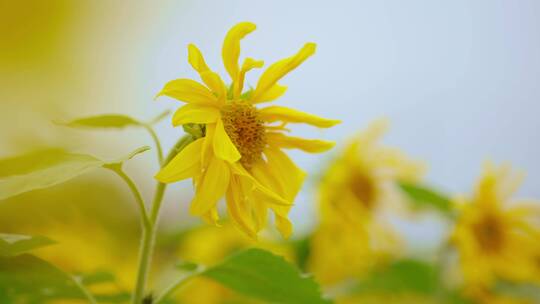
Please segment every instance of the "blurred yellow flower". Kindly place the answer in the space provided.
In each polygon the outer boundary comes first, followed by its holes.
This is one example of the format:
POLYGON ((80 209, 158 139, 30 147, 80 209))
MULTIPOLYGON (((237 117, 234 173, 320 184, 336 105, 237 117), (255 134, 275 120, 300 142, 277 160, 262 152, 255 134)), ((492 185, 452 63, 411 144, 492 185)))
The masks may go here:
POLYGON ((396 254, 402 246, 400 238, 382 218, 382 212, 389 209, 388 207, 397 208, 397 202, 401 200, 401 194, 396 186, 396 181, 406 181, 413 182, 419 179, 424 171, 422 164, 409 160, 400 151, 381 145, 377 142, 389 126, 386 120, 377 120, 350 142, 339 156, 333 161, 323 177, 319 189, 319 203, 320 225, 312 238, 310 268, 322 285, 333 285, 352 278, 357 278, 366 273, 373 265, 383 261, 396 254))
POLYGON ((466 288, 473 290, 479 290, 489 289, 499 278, 516 282, 528 280, 533 276, 534 265, 538 262, 534 257, 534 249, 538 242, 539 228, 534 226, 533 217, 538 215, 538 206, 529 201, 513 201, 510 197, 517 189, 522 179, 521 175, 512 173, 507 165, 497 167, 492 164, 488 163, 472 197, 456 201, 461 211, 452 235, 452 240, 459 252, 459 258, 466 288))
POLYGON ((276 225, 283 236, 288 237, 292 231, 292 226, 288 218, 289 209, 304 180, 305 174, 281 149, 299 149, 307 152, 318 153, 330 149, 335 143, 321 140, 310 140, 284 135, 286 123, 304 123, 323 128, 334 126, 340 121, 326 119, 280 106, 271 106, 261 109, 256 108, 255 104, 276 100, 285 92, 286 87, 276 83, 314 53, 316 47, 314 43, 308 43, 294 56, 276 62, 263 72, 254 90, 244 91, 244 76, 251 69, 263 67, 263 61, 246 58, 241 68, 238 64, 240 52, 240 40, 257 28, 253 23, 243 22, 233 27, 227 34, 223 44, 222 55, 225 67, 233 82, 228 88, 220 77, 207 66, 199 49, 192 44, 188 45, 188 58, 191 65, 199 74, 205 85, 190 79, 177 79, 167 83, 158 96, 165 95, 186 102, 173 116, 173 125, 178 126, 192 123, 205 125, 205 136, 196 140, 179 153, 156 177, 161 182, 170 183, 193 177, 196 191, 190 210, 192 214, 201 216, 212 223, 218 220, 216 206, 219 199, 225 195, 229 214, 236 226, 250 237, 255 238, 258 232, 266 226, 268 209, 272 210, 276 217, 276 225))

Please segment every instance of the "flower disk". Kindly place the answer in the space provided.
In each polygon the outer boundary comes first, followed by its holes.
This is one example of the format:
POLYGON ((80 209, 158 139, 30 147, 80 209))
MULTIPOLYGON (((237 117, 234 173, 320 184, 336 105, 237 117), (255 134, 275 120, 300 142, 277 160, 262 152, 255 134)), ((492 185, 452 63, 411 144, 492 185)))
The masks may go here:
POLYGON ((240 101, 235 101, 227 104, 220 109, 225 130, 227 134, 240 153, 241 157, 240 162, 246 169, 250 169, 254 163, 262 159, 262 154, 266 145, 266 131, 263 120, 259 118, 257 109, 252 105, 246 102, 240 101))

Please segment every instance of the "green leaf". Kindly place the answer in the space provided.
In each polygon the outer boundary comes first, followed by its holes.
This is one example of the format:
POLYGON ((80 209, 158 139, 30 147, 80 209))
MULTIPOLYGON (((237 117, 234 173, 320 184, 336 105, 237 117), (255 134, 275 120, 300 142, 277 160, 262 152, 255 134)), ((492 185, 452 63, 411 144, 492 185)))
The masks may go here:
POLYGON ((310 247, 311 241, 311 236, 307 236, 305 237, 297 240, 291 241, 290 245, 294 249, 296 256, 296 261, 298 265, 301 270, 306 270, 307 268, 307 264, 309 257, 311 253, 311 245, 310 247))
POLYGON ((117 281, 116 280, 116 278, 114 274, 110 272, 104 271, 99 271, 91 273, 79 275, 82 284, 86 286, 90 286, 96 284, 108 283, 117 281))
POLYGON ((32 236, 13 234, 0 234, 0 256, 5 257, 16 256, 34 249, 50 245, 56 243, 50 239, 43 236, 32 236))
POLYGON ((29 254, 24 254, 14 257, 0 257, 0 298, 3 297, 8 300, 1 303, 44 303, 48 300, 55 299, 79 299, 85 297, 81 290, 74 281, 72 277, 47 262, 29 254))
POLYGON ((0 200, 6 199, 13 196, 30 191, 50 187, 62 183, 78 176, 92 169, 99 168, 108 165, 118 164, 127 160, 138 154, 148 150, 150 148, 146 146, 135 150, 126 156, 112 161, 104 161, 89 155, 70 153, 60 149, 50 149, 38 151, 21 156, 0 160, 0 200))
POLYGON ((102 115, 86 117, 77 119, 65 123, 59 122, 55 122, 58 124, 69 127, 76 128, 116 128, 120 129, 128 127, 137 126, 142 126, 145 124, 135 119, 125 115, 119 114, 105 114, 107 115, 102 115))
POLYGON ((63 126, 75 128, 97 129, 108 129, 106 128, 115 129, 121 129, 129 127, 146 127, 153 124, 157 123, 163 119, 170 115, 170 110, 166 110, 158 115, 147 123, 138 120, 129 116, 121 114, 108 114, 93 116, 86 117, 75 119, 71 121, 65 122, 60 122, 56 121, 55 123, 63 126))
POLYGON ((394 263, 385 268, 376 270, 365 280, 360 283, 356 290, 357 292, 362 293, 382 292, 385 293, 404 293, 433 294, 440 286, 439 275, 437 269, 433 266, 424 262, 415 260, 402 260, 394 263))
POLYGON ((452 209, 452 202, 448 197, 429 188, 424 186, 407 183, 399 183, 400 188, 404 191, 415 205, 421 208, 426 207, 430 207, 435 208, 441 211, 446 213, 450 213, 452 209))
POLYGON ((248 249, 230 257, 222 263, 213 267, 201 273, 201 275, 212 279, 227 287, 245 295, 271 303, 309 304, 326 303, 332 302, 322 298, 319 287, 311 277, 307 277, 303 275, 292 265, 286 262, 283 258, 266 251, 259 249, 248 249))

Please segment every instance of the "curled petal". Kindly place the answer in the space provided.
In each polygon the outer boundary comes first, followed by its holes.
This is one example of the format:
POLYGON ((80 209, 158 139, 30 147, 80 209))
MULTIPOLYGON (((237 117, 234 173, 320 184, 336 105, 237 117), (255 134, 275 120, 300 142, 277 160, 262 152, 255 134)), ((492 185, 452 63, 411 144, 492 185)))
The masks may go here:
POLYGON ((209 70, 209 68, 205 61, 203 56, 200 50, 193 44, 189 44, 188 47, 188 60, 191 65, 196 71, 200 73, 209 70))
POLYGON ((204 138, 200 138, 188 145, 169 162, 165 167, 161 169, 155 177, 157 180, 163 183, 170 183, 197 176, 201 171, 201 162, 200 155, 204 138))
POLYGON ((304 61, 309 57, 315 53, 316 48, 316 44, 312 43, 306 43, 298 53, 293 56, 279 61, 270 66, 262 75, 260 78, 256 88, 250 100, 255 103, 259 102, 262 95, 270 89, 282 78, 288 73, 300 65, 304 61))
POLYGON ((201 78, 206 85, 211 89, 213 93, 215 93, 219 100, 222 101, 226 97, 227 93, 227 89, 225 84, 221 78, 218 74, 212 71, 206 71, 200 73, 201 78))
POLYGON ((207 124, 206 127, 206 133, 201 151, 202 168, 206 168, 207 167, 209 163, 212 156, 214 155, 213 150, 213 141, 215 132, 216 124, 207 124))
POLYGON ((332 148, 335 144, 334 142, 321 140, 303 139, 303 138, 287 136, 280 133, 273 133, 269 132, 267 135, 267 139, 270 146, 272 146, 287 149, 299 149, 309 153, 320 153, 328 150, 332 148))
POLYGON ((193 215, 203 215, 210 211, 217 203, 219 199, 223 197, 229 184, 231 173, 229 167, 226 162, 217 158, 211 158, 209 165, 197 186, 197 190, 194 198, 191 204, 190 211, 193 215))
POLYGON ((215 123, 220 116, 220 112, 217 108, 209 106, 202 106, 194 104, 187 104, 178 109, 174 114, 172 120, 173 125, 177 126, 189 123, 196 123, 200 124, 215 123))
POLYGON ((219 220, 219 215, 216 207, 212 208, 206 214, 202 215, 203 220, 209 224, 211 225, 220 226, 218 222, 219 220))
POLYGON ((238 62, 240 54, 240 42, 246 35, 250 33, 256 29, 256 25, 252 23, 248 22, 241 22, 236 25, 230 29, 225 38, 223 45, 222 52, 222 56, 224 65, 232 80, 236 80, 239 72, 238 62))
POLYGON ((213 147, 215 155, 219 158, 227 161, 233 163, 239 160, 242 157, 234 144, 226 132, 224 128, 223 121, 219 118, 216 125, 215 132, 213 142, 213 147))
POLYGON ((264 65, 264 61, 252 59, 253 58, 246 58, 239 73, 238 74, 237 78, 234 82, 234 97, 237 98, 240 96, 243 89, 245 77, 245 74, 249 71, 255 68, 260 68, 264 65))
POLYGON ((163 95, 171 97, 185 102, 190 103, 201 105, 205 105, 209 106, 216 105, 217 97, 207 88, 201 84, 193 80, 189 79, 178 79, 170 81, 164 87, 158 94, 156 98, 163 95))
POLYGON ((271 107, 264 108, 260 110, 260 117, 264 120, 268 122, 282 121, 288 123, 304 123, 312 125, 317 127, 324 128, 328 128, 340 123, 340 120, 335 120, 327 119, 314 115, 296 110, 285 107, 277 106, 269 106, 271 107))
POLYGON ((249 100, 253 103, 259 103, 271 101, 275 100, 282 96, 286 91, 288 86, 284 86, 276 83, 271 88, 264 92, 260 94, 257 98, 257 100, 249 100))
POLYGON ((306 176, 306 173, 294 164, 292 160, 284 153, 280 150, 275 148, 270 148, 265 151, 265 155, 268 161, 268 166, 269 172, 274 178, 276 180, 280 182, 283 193, 279 194, 288 200, 293 201, 300 190, 306 176))
POLYGON ((265 185, 262 184, 249 173, 238 163, 230 164, 233 174, 239 175, 248 179, 252 183, 254 192, 258 193, 266 198, 267 202, 274 205, 285 206, 292 206, 292 202, 287 200, 282 197, 265 185))
POLYGON ((275 214, 276 226, 281 234, 285 239, 289 238, 292 233, 293 229, 293 226, 289 219, 285 216, 281 216, 276 213, 275 214))
POLYGON ((247 199, 248 193, 245 192, 250 190, 245 188, 242 184, 241 177, 233 175, 230 182, 231 183, 226 195, 227 206, 228 212, 231 218, 237 227, 243 232, 247 234, 250 238, 256 239, 256 232, 252 218, 251 211, 249 207, 247 199))
POLYGON ((220 99, 224 98, 226 95, 226 87, 223 81, 219 75, 211 70, 206 63, 202 54, 198 48, 192 44, 188 44, 188 60, 194 69, 199 73, 201 78, 208 88, 220 99))

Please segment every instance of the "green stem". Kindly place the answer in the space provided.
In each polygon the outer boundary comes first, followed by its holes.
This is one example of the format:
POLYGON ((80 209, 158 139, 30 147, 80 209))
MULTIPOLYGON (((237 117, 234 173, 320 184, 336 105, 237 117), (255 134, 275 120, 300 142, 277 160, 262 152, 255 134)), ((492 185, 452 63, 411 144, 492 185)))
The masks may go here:
MULTIPOLYGON (((150 217, 149 226, 143 232, 139 254, 139 264, 136 285, 132 300, 132 304, 141 304, 144 296, 147 281, 154 248, 159 216, 159 213, 166 188, 166 184, 158 182, 154 196, 150 217)), ((162 168, 185 147, 193 141, 193 137, 189 135, 184 135, 171 150, 161 166, 162 168)))
POLYGON ((144 125, 144 126, 147 131, 148 131, 152 138, 156 147, 158 160, 161 167, 163 164, 163 153, 160 141, 152 126, 147 124, 144 125))
POLYGON ((93 295, 90 292, 82 283, 80 278, 76 277, 72 277, 72 280, 79 289, 84 295, 87 299, 90 304, 97 304, 97 302, 93 295))
POLYGON ((151 225, 150 219, 148 215, 144 201, 137 187, 131 178, 125 174, 121 168, 114 167, 110 167, 110 169, 123 179, 129 187, 135 197, 135 198, 140 210, 141 221, 143 225, 144 230, 148 230, 151 225))

